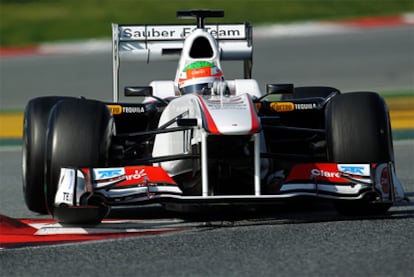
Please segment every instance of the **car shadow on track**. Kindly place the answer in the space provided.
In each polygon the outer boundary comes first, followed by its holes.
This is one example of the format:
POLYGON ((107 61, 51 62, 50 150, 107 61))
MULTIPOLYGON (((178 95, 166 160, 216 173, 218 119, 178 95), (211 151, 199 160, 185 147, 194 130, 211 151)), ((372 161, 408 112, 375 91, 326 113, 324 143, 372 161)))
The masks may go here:
POLYGON ((140 219, 144 220, 148 219, 177 219, 188 223, 191 222, 201 227, 216 226, 228 226, 288 224, 343 221, 366 220, 384 220, 393 219, 414 218, 414 201, 409 201, 401 202, 390 209, 387 213, 380 215, 369 215, 347 216, 337 213, 332 203, 328 202, 318 202, 307 201, 300 203, 294 203, 282 205, 260 206, 253 207, 239 206, 199 207, 189 209, 187 206, 178 211, 176 206, 173 212, 160 205, 155 205, 140 207, 120 207, 112 209, 108 218, 117 219, 140 219))

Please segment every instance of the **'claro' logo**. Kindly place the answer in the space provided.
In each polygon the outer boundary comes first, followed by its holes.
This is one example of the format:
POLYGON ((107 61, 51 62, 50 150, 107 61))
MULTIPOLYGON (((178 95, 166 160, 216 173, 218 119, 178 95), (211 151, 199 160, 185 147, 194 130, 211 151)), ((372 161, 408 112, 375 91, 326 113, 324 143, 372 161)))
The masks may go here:
POLYGON ((311 176, 314 177, 318 177, 337 178, 341 178, 341 174, 338 172, 334 172, 326 171, 318 169, 312 169, 311 172, 311 176))

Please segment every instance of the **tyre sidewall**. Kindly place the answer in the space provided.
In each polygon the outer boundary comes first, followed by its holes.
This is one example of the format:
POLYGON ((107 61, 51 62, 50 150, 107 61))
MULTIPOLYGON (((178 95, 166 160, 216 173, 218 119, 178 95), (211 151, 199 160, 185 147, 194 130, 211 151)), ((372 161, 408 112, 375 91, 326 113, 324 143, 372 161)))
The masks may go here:
POLYGON ((44 172, 45 156, 46 134, 49 114, 55 104, 64 99, 68 99, 68 97, 48 96, 35 98, 29 101, 24 112, 22 150, 22 176, 23 192, 26 205, 29 209, 29 210, 40 213, 47 213, 44 194, 44 172))
MULTIPOLYGON (((384 100, 378 94, 369 92, 362 92, 358 93, 349 93, 336 96, 327 104, 326 111, 327 150, 328 162, 339 163, 362 163, 366 164, 394 162, 392 135, 388 109, 384 100)), ((371 196, 366 199, 356 200, 344 200, 335 202, 335 207, 340 214, 347 215, 360 215, 383 214, 393 205, 389 203, 374 203, 371 196)))
POLYGON ((46 160, 46 170, 45 174, 46 182, 46 199, 49 212, 53 214, 53 205, 59 179, 61 167, 102 167, 107 166, 109 148, 113 131, 113 119, 107 107, 101 102, 92 100, 80 99, 73 99, 75 100, 62 101, 54 107, 49 118, 47 139, 46 160))
POLYGON ((358 93, 351 93, 335 96, 328 104, 326 110, 327 149, 328 161, 338 163, 376 163, 394 161, 392 142, 392 138, 388 110, 384 100, 377 93, 363 92, 358 93))

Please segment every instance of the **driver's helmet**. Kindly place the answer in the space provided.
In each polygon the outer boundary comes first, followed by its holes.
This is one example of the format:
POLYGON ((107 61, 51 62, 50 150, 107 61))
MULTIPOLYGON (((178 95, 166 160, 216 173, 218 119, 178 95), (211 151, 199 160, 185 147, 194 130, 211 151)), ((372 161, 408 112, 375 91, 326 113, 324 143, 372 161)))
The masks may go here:
POLYGON ((217 65, 212 62, 206 61, 197 61, 191 63, 186 66, 180 74, 178 82, 178 88, 182 94, 194 93, 198 93, 202 94, 206 88, 211 87, 211 85, 214 81, 223 80, 223 74, 221 69, 217 65))

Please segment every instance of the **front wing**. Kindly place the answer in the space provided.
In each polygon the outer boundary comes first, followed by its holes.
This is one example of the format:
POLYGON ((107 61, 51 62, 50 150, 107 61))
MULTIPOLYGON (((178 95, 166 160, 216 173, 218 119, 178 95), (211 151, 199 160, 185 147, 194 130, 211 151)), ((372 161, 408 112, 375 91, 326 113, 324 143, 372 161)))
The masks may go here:
POLYGON ((203 204, 268 203, 276 204, 281 201, 299 197, 310 197, 323 199, 346 200, 359 200, 369 195, 373 202, 382 203, 391 203, 404 199, 404 191, 397 177, 392 163, 374 164, 345 164, 323 163, 307 163, 294 166, 286 177, 278 179, 270 185, 266 184, 261 186, 261 191, 252 195, 214 195, 192 196, 184 195, 179 185, 163 168, 154 166, 133 166, 102 168, 62 168, 55 200, 55 207, 74 207, 89 206, 93 203, 103 203, 108 206, 131 205, 140 205, 152 203, 165 203, 169 202, 203 204))

